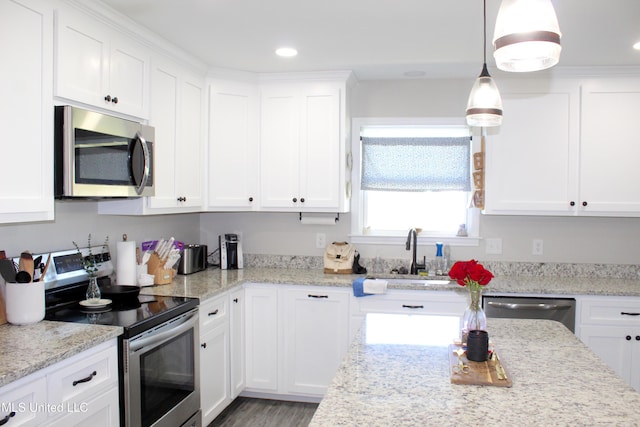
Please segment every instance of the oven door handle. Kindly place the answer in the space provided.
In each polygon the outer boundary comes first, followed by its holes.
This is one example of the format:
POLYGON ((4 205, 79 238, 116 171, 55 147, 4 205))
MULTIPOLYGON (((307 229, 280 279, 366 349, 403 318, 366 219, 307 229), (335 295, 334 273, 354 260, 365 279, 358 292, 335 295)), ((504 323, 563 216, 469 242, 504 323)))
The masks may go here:
POLYGON ((176 336, 193 328, 198 320, 197 312, 182 320, 182 323, 169 329, 155 333, 149 336, 130 341, 129 348, 131 352, 136 351, 146 346, 161 344, 162 343, 176 337, 176 336))
POLYGON ((546 303, 506 303, 500 302, 488 301, 487 304, 492 307, 513 310, 521 310, 525 309, 530 310, 557 310, 568 309, 572 306, 569 305, 553 303, 554 304, 546 303))

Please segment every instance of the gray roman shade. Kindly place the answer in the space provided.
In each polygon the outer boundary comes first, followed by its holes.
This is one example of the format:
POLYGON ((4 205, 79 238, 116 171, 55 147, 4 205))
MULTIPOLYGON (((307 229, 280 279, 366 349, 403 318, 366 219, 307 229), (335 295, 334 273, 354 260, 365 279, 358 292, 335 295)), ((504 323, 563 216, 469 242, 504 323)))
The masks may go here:
POLYGON ((362 137, 362 166, 361 189, 366 190, 389 191, 471 191, 470 178, 470 137, 362 137))

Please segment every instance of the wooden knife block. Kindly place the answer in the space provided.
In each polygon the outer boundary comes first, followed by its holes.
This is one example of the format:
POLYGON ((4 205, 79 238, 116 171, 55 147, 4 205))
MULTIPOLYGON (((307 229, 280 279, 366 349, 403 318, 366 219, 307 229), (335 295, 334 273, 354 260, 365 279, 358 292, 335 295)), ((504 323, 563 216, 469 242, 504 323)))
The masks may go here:
POLYGON ((173 268, 167 269, 163 268, 164 263, 155 252, 150 256, 150 257, 147 263, 147 268, 148 274, 154 275, 154 285, 162 285, 172 283, 176 273, 176 272, 173 268))

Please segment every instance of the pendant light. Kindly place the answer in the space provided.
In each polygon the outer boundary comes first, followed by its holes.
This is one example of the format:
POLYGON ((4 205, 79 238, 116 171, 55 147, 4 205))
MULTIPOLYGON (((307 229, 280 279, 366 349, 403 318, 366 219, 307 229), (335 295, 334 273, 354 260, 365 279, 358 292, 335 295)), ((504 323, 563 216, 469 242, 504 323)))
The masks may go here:
POLYGON ((483 44, 483 65, 481 73, 473 85, 468 101, 466 113, 466 121, 469 126, 487 127, 498 126, 502 124, 502 103, 499 91, 493 79, 489 74, 486 63, 486 0, 483 0, 484 9, 483 44))
POLYGON ((561 50, 560 39, 561 35, 555 11, 550 0, 502 0, 496 21, 493 41, 496 64, 499 69, 512 72, 528 72, 546 69, 558 64, 561 50))

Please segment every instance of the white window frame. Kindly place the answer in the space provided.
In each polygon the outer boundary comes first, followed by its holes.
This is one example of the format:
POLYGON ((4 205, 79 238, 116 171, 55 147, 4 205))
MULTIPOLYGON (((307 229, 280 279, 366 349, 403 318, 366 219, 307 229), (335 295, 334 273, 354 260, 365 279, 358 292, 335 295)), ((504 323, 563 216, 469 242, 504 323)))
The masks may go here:
MULTIPOLYGON (((351 230, 350 239, 352 243, 390 245, 404 244, 407 237, 405 233, 394 235, 371 235, 363 234, 363 213, 361 209, 363 205, 363 193, 360 189, 361 185, 361 156, 362 152, 360 139, 361 129, 368 126, 425 126, 448 125, 455 126, 466 125, 465 118, 403 118, 391 117, 385 118, 372 117, 368 118, 352 118, 351 145, 352 162, 351 178, 352 186, 351 209, 351 230)), ((467 227, 468 237, 462 237, 452 236, 448 237, 438 236, 418 236, 419 244, 424 245, 442 242, 450 246, 479 246, 480 239, 479 230, 479 223, 480 211, 476 208, 470 208, 467 217, 467 227)), ((480 138, 473 133, 476 128, 472 128, 472 152, 480 151, 480 138)))

